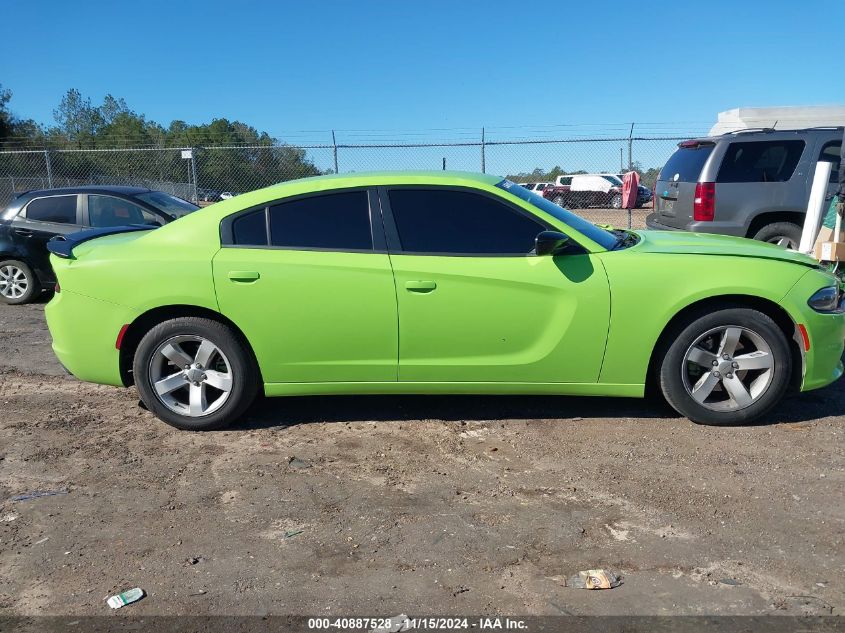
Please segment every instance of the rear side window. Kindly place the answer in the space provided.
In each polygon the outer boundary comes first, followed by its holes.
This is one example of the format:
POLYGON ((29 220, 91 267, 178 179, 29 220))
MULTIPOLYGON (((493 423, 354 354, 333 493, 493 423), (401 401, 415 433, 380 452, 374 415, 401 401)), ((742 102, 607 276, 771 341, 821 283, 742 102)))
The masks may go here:
POLYGON ((26 207, 25 216, 29 220, 63 224, 77 224, 77 218, 76 212, 77 208, 77 195, 69 195, 67 196, 57 196, 37 199, 30 202, 26 207))
POLYGON ((661 171, 657 180, 681 182, 698 182, 705 163, 712 152, 714 145, 710 144, 703 144, 691 147, 681 147, 671 156, 661 171))
POLYGON ((563 186, 571 185, 572 179, 572 177, 564 177, 560 179, 560 185, 563 186))
POLYGON ((820 162, 831 162, 832 164, 829 180, 830 183, 839 183, 839 174, 841 155, 841 142, 837 141, 826 144, 823 148, 820 154, 819 159, 820 162))
POLYGON ((245 246, 267 246, 268 242, 267 236, 266 215, 265 209, 261 209, 241 216, 235 219, 232 225, 232 236, 233 244, 245 246))
POLYGON ((730 144, 720 167, 717 177, 717 182, 724 183, 772 182, 784 182, 789 180, 794 172, 805 147, 805 142, 801 140, 787 140, 783 141, 735 142, 730 144))
POLYGON ((287 202, 270 207, 270 241, 273 246, 296 248, 314 248, 340 250, 372 250, 373 246, 370 222, 368 196, 365 190, 315 196, 287 202))
POLYGON ((402 249, 408 252, 450 254, 503 254, 524 255, 533 251, 536 236, 547 227, 488 197, 473 193, 449 190, 430 190, 396 189, 389 192, 390 206, 398 231, 402 249))

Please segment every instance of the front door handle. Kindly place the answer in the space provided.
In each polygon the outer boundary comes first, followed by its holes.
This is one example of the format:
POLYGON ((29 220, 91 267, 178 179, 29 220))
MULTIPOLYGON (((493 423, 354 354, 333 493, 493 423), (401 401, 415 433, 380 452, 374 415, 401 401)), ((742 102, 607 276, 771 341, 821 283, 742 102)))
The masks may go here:
POLYGON ((242 282, 247 283, 256 281, 260 278, 260 274, 256 271, 228 271, 228 278, 235 282, 242 282))
POLYGON ((406 289, 411 292, 422 293, 428 293, 436 289, 436 282, 427 280, 420 280, 416 281, 407 281, 405 285, 406 289))

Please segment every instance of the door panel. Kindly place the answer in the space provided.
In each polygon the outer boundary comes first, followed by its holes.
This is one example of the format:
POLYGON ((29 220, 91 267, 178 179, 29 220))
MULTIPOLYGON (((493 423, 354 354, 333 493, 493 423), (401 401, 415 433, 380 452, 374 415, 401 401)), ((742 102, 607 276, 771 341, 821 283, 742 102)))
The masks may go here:
POLYGON ((262 371, 264 382, 396 381, 397 376, 397 329, 396 298, 390 262, 388 254, 315 251, 272 248, 248 248, 226 247, 219 251, 213 261, 214 280, 221 312, 240 327, 252 345, 262 371))
POLYGON ((22 257, 34 267, 37 275, 41 281, 53 280, 54 276, 49 261, 49 253, 46 247, 47 242, 57 235, 66 235, 82 230, 79 197, 75 195, 65 195, 52 197, 36 198, 28 204, 26 209, 11 222, 12 237, 19 246, 22 257), (68 199, 73 198, 76 212, 67 219, 75 218, 76 223, 55 222, 32 219, 26 216, 28 208, 36 202, 40 205, 50 204, 54 198, 68 199))
POLYGON ((521 256, 509 257, 458 257, 391 254, 399 311, 399 381, 496 382, 597 382, 607 335, 609 315, 609 290, 606 275, 599 261, 587 255, 548 257, 521 256))

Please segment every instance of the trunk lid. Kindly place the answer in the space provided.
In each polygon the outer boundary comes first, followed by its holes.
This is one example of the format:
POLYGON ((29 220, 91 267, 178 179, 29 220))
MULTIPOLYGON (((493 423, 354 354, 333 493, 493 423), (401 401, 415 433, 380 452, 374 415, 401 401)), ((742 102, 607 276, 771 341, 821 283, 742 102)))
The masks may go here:
POLYGON ((703 169, 715 146, 712 140, 693 140, 682 142, 660 172, 655 187, 654 209, 660 223, 675 228, 685 228, 693 219, 693 205, 696 184, 700 179, 703 169))

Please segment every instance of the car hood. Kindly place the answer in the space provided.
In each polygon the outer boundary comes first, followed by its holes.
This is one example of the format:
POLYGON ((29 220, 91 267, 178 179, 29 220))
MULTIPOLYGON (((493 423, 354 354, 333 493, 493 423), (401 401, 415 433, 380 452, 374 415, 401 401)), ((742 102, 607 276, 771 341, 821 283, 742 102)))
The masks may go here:
POLYGON ((743 238, 711 234, 680 231, 636 231, 641 238, 641 242, 633 248, 641 252, 673 254, 687 254, 718 255, 740 257, 750 257, 790 262, 811 267, 818 267, 818 261, 802 253, 791 251, 769 243, 743 238))

